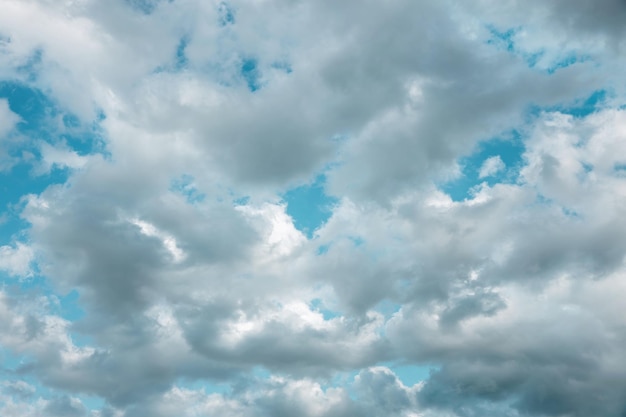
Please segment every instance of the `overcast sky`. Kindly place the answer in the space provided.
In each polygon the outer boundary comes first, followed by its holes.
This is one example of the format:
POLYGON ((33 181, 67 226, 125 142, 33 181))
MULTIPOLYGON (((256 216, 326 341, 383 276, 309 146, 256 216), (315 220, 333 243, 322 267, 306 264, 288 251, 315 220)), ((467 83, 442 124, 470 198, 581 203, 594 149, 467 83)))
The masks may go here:
POLYGON ((0 0, 0 413, 1 417, 626 417, 626 83, 626 2, 611 0, 0 0))

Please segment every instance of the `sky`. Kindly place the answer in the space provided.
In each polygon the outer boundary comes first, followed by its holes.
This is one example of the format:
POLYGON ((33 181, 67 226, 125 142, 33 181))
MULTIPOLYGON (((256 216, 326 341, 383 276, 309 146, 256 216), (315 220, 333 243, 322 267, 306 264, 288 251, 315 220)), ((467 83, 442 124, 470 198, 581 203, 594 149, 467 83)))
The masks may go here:
POLYGON ((0 0, 0 416, 7 417, 626 417, 626 218, 626 3, 622 0, 314 0, 0 0))

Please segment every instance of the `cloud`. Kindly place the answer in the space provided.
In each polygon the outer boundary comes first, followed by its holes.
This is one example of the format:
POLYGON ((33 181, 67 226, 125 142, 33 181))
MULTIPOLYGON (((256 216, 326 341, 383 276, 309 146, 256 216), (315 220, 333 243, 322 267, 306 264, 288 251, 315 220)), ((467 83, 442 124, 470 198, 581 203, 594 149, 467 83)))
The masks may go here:
POLYGON ((18 243, 14 246, 0 246, 0 270, 4 270, 13 276, 22 277, 29 277, 33 272, 31 267, 34 260, 34 253, 32 248, 22 243, 18 243))
POLYGON ((0 138, 4 138, 7 134, 13 130, 15 126, 20 120, 19 116, 12 112, 6 99, 0 99, 0 138))
MULTIPOLYGON (((598 311, 595 306, 597 293, 589 297, 582 294, 593 284, 578 285, 574 280, 563 279, 545 291, 540 300, 532 301, 533 293, 510 288, 503 290, 508 301, 506 310, 494 316, 475 317, 456 330, 435 336, 439 331, 432 318, 417 312, 399 316, 390 323, 392 338, 398 337, 409 355, 417 355, 432 360, 437 356, 446 357, 444 367, 432 374, 418 395, 420 404, 453 411, 460 415, 471 415, 467 410, 486 410, 496 405, 502 415, 518 412, 522 414, 579 415, 598 413, 617 415, 623 411, 624 403, 619 394, 622 387, 609 382, 621 355, 613 343, 613 326, 619 325, 607 310, 598 311), (607 401, 598 402, 586 400, 601 393, 607 401), (546 317, 550 317, 550 324, 540 324, 546 317), (410 331, 416 338, 404 337, 410 331), (569 381, 559 385, 555 381, 569 381), (586 329, 584 333, 579 332, 580 327, 586 329)), ((601 286, 621 293, 623 286, 614 287, 615 280, 621 280, 619 273, 601 286)))
POLYGON ((23 381, 15 381, 17 382, 3 384, 5 388, 0 391, 0 410, 3 416, 12 417, 22 417, 20 416, 32 417, 44 415, 54 417, 68 416, 79 417, 94 417, 100 414, 89 413, 87 409, 78 398, 65 396, 50 398, 34 397, 35 388, 23 381))
POLYGON ((388 415, 396 417, 406 417, 417 415, 416 396, 421 386, 405 387, 387 367, 365 368, 356 376, 350 380, 347 387, 325 387, 310 379, 295 379, 279 377, 256 381, 242 389, 238 389, 229 395, 209 394, 204 391, 175 387, 151 403, 139 406, 130 411, 129 416, 136 416, 148 414, 163 417, 176 415, 191 416, 199 413, 232 416, 289 416, 297 414, 309 417, 338 417, 355 415, 368 416, 388 415))
POLYGON ((67 168, 74 169, 78 169, 84 166, 87 162, 87 157, 80 155, 76 152, 67 148, 67 146, 63 146, 55 147, 47 143, 43 143, 40 145, 41 159, 41 164, 35 172, 40 175, 49 174, 53 168, 57 168, 62 169, 67 168))
POLYGON ((480 179, 493 176, 499 173, 507 167, 499 156, 494 156, 486 159, 483 164, 480 168, 479 173, 479 177, 480 179))
POLYGON ((1 195, 0 268, 4 274, 0 303, 0 345, 6 382, 0 386, 0 415, 56 415, 106 417, 223 415, 228 416, 395 416, 401 417, 516 416, 619 416, 624 413, 623 286, 626 116, 623 85, 623 3, 601 0, 591 10, 587 2, 449 1, 263 1, 243 2, 85 0, 70 2, 0 0, 0 82, 0 134, 7 138, 1 195), (307 236, 295 227, 283 200, 286 192, 319 179, 320 195, 333 200, 327 220, 307 236), (469 174, 459 169, 484 143, 513 136, 519 141, 514 159, 502 151, 486 153, 469 174), (412 386, 404 385, 389 363, 431 368, 426 379, 412 386), (441 184, 455 176, 469 185, 469 198, 455 202, 441 184))

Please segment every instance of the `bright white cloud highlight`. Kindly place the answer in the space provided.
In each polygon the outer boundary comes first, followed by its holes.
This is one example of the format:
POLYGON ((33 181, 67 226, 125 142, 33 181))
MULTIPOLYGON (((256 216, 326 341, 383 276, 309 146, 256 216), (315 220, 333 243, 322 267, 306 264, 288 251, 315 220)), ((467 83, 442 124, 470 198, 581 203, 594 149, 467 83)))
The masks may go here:
POLYGON ((0 99, 0 140, 2 140, 8 133, 12 131, 16 124, 20 121, 20 117, 16 114, 12 112, 6 99, 0 99))

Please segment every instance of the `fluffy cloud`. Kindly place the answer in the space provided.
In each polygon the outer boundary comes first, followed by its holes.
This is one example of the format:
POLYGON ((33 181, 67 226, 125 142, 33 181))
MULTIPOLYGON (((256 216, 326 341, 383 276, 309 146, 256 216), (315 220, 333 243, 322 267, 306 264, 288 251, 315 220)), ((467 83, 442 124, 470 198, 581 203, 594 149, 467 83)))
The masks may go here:
POLYGON ((484 178, 492 176, 500 172, 506 168, 506 166, 500 157, 501 156, 495 156, 489 158, 485 160, 479 171, 479 178, 484 178))
POLYGON ((477 416, 621 416, 624 412, 624 319, 619 306, 624 296, 626 125, 622 73, 624 4, 615 0, 598 1, 591 12, 586 2, 450 1, 315 1, 262 0, 245 2, 82 0, 69 2, 0 0, 0 92, 0 136, 7 137, 5 223, 1 225, 0 270, 5 273, 0 301, 0 340, 7 377, 0 390, 0 414, 101 417, 170 416, 477 416), (323 190, 332 201, 330 217, 309 236, 297 229, 284 198, 289 189, 309 183, 323 177, 323 190), (482 143, 513 136, 520 138, 519 164, 510 164, 505 151, 480 155, 482 143), (408 387, 393 368, 408 364, 432 369, 426 380, 408 387), (461 201, 442 191, 451 179, 467 185, 469 197, 461 201))
POLYGON ((32 248, 22 243, 18 243, 14 246, 0 246, 0 270, 4 270, 13 276, 26 277, 32 274, 31 263, 34 261, 33 256, 34 256, 32 248))

